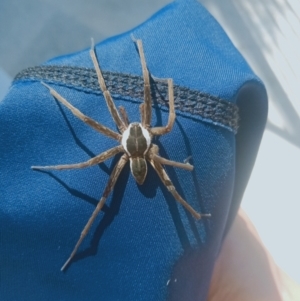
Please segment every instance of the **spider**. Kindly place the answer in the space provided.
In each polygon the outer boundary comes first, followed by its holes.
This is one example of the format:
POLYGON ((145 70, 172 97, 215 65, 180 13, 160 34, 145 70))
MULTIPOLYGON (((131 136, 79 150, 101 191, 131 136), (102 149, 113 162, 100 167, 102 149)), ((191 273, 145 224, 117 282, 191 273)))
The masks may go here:
POLYGON ((90 51, 90 55, 95 69, 100 87, 111 115, 117 127, 119 132, 115 132, 85 115, 71 104, 55 90, 44 82, 40 83, 48 88, 51 95, 70 110, 74 115, 94 129, 108 137, 117 140, 120 144, 96 156, 85 162, 74 164, 47 166, 31 166, 32 169, 42 170, 47 169, 58 170, 84 168, 98 164, 120 153, 124 153, 121 157, 111 173, 101 198, 87 223, 83 229, 79 238, 71 254, 60 270, 64 271, 76 253, 79 247, 106 201, 126 163, 129 161, 131 173, 138 184, 143 184, 147 173, 147 161, 151 164, 161 180, 176 200, 188 210, 197 220, 204 216, 210 216, 210 214, 200 214, 195 210, 180 196, 162 165, 169 165, 191 171, 193 170, 193 166, 188 163, 182 163, 169 160, 160 156, 158 146, 152 143, 152 137, 160 135, 165 135, 171 131, 176 118, 174 106, 173 83, 173 79, 167 79, 168 86, 169 112, 168 122, 166 126, 156 127, 150 127, 152 112, 152 104, 150 88, 150 78, 145 59, 142 42, 143 41, 134 39, 138 49, 141 63, 144 83, 144 101, 140 106, 140 110, 141 122, 134 122, 130 123, 124 107, 117 109, 109 91, 106 86, 97 58, 93 40, 90 51))

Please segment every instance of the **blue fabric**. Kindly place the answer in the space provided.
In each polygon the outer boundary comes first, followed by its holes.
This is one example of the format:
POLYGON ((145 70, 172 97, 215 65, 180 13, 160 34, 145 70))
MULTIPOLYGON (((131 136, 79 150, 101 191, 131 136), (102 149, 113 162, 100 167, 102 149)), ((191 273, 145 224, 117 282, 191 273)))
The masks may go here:
MULTIPOLYGON (((90 300, 121 301, 205 300, 214 263, 224 237, 235 215, 253 165, 266 120, 267 98, 263 85, 250 68, 219 25, 197 1, 178 0, 167 6, 138 27, 127 33, 108 39, 97 45, 97 53, 102 69, 138 75, 142 73, 139 58, 130 34, 142 40, 149 71, 156 77, 172 77, 175 84, 202 91, 225 99, 240 106, 241 118, 240 130, 236 136, 228 130, 182 113, 177 118, 172 132, 155 140, 162 156, 181 162, 190 155, 195 168, 193 172, 167 167, 167 172, 181 195, 195 208, 202 213, 211 213, 211 218, 195 221, 173 198, 161 182, 155 172, 150 168, 144 185, 139 186, 130 174, 129 165, 125 167, 107 204, 81 246, 77 256, 64 274, 59 270, 68 257, 102 193, 117 158, 94 167, 80 170, 41 172, 31 170, 30 165, 52 165, 82 162, 116 145, 115 141, 97 133, 75 117, 53 99, 46 88, 37 82, 15 82, 4 100, 0 104, 0 163, 1 277, 0 300, 90 300)), ((84 113, 112 129, 116 129, 102 96, 84 92, 77 87, 54 85, 55 89, 84 113)), ((56 58, 45 64, 93 67, 88 50, 56 58)), ((131 121, 139 121, 138 103, 118 96, 115 100, 116 105, 125 107, 131 121)), ((154 107, 152 126, 166 124, 169 110, 154 107)))

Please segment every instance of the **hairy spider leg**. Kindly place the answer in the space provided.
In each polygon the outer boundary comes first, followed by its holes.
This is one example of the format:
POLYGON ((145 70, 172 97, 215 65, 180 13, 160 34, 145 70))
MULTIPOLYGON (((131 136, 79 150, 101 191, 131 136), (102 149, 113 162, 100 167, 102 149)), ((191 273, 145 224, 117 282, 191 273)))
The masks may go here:
POLYGON ((122 145, 118 145, 118 146, 112 148, 92 158, 87 161, 81 163, 71 164, 60 165, 48 166, 31 166, 32 169, 36 169, 43 170, 48 169, 57 170, 74 169, 78 169, 93 166, 102 162, 121 152, 124 152, 124 149, 122 145))
MULTIPOLYGON (((148 129, 151 135, 163 135, 168 133, 172 130, 176 117, 174 105, 174 96, 173 79, 167 79, 168 84, 169 110, 169 116, 167 126, 151 128, 150 127, 152 113, 151 92, 150 87, 149 72, 147 68, 143 48, 142 41, 133 38, 137 45, 139 53, 142 66, 144 82, 144 103, 140 105, 140 111, 142 122, 142 126, 148 129)), ((193 170, 193 166, 189 164, 182 163, 173 161, 163 158, 158 155, 158 148, 156 145, 152 144, 150 148, 146 157, 158 174, 160 178, 163 183, 171 193, 176 200, 181 204, 197 219, 199 219, 203 216, 211 216, 209 215, 202 215, 196 211, 179 195, 163 167, 161 164, 171 165, 172 166, 182 168, 190 171, 193 170)))
POLYGON ((97 131, 105 135, 118 141, 120 141, 122 137, 121 135, 106 127, 89 117, 85 115, 79 110, 72 105, 63 97, 55 90, 44 82, 40 82, 42 84, 49 89, 51 95, 55 97, 58 101, 68 108, 73 114, 75 116, 93 128, 97 131))
POLYGON ((144 103, 141 103, 139 107, 140 115, 141 120, 143 120, 144 116, 144 103))
POLYGON ((121 116, 126 127, 127 128, 128 128, 130 121, 129 123, 129 119, 126 111, 124 107, 123 106, 119 106, 119 110, 121 114, 121 116))
POLYGON ((152 135, 163 135, 169 133, 173 128, 173 127, 176 117, 175 109, 174 104, 174 95, 173 80, 171 79, 167 79, 168 84, 168 88, 169 108, 169 113, 168 122, 166 126, 158 127, 156 127, 149 129, 152 135))
POLYGON ((110 176, 102 196, 91 216, 81 233, 80 237, 73 250, 70 256, 62 267, 61 270, 63 272, 68 265, 75 255, 84 238, 85 238, 97 216, 103 207, 110 193, 113 189, 119 176, 121 172, 128 160, 129 159, 127 154, 126 153, 121 156, 118 162, 115 166, 110 176))
POLYGON ((97 57, 95 52, 94 43, 93 39, 92 38, 92 43, 90 51, 90 55, 94 65, 95 70, 97 74, 98 81, 100 88, 103 93, 105 99, 109 110, 112 117, 120 132, 123 133, 127 127, 125 125, 121 118, 112 98, 110 93, 106 86, 105 81, 103 77, 97 57))
POLYGON ((159 162, 152 160, 149 161, 157 173, 163 183, 176 200, 177 201, 192 214, 193 217, 197 219, 201 219, 201 217, 209 217, 212 215, 208 214, 201 214, 194 210, 193 207, 188 204, 179 194, 176 190, 172 182, 163 167, 159 162))
POLYGON ((140 40, 135 40, 134 38, 134 41, 137 45, 141 63, 144 82, 144 104, 143 108, 144 112, 141 117, 142 117, 141 123, 144 128, 149 129, 151 124, 152 114, 152 102, 151 98, 150 81, 149 71, 148 71, 145 58, 142 41, 140 40))
POLYGON ((148 155, 148 160, 152 160, 151 159, 164 165, 174 166, 175 167, 181 168, 190 171, 192 171, 194 168, 195 167, 188 163, 183 163, 175 161, 169 160, 160 156, 159 155, 159 149, 157 145, 156 144, 152 144, 149 150, 148 155))

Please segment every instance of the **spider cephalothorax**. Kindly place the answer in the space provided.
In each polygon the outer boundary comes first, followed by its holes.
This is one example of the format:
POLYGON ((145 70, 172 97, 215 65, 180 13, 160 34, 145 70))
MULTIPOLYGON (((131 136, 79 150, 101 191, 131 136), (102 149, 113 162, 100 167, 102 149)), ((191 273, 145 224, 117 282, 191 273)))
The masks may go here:
MULTIPOLYGON (((56 91, 48 85, 42 82, 43 85, 47 87, 52 95, 72 112, 77 117, 97 131, 113 139, 117 140, 120 144, 96 156, 85 162, 73 164, 50 166, 32 166, 33 169, 53 169, 57 170, 83 168, 98 164, 106 160, 119 153, 123 154, 114 168, 110 176, 107 184, 102 196, 90 218, 83 230, 80 237, 71 254, 61 270, 64 270, 76 253, 81 243, 88 232, 92 224, 105 203, 108 196, 113 189, 118 178, 125 164, 130 160, 130 168, 133 176, 138 184, 143 184, 147 174, 147 161, 152 165, 163 183, 178 202, 182 204, 196 219, 200 219, 202 215, 197 212, 180 196, 176 190, 162 165, 169 165, 189 170, 193 170, 193 166, 187 163, 182 163, 173 161, 160 157, 158 146, 152 143, 152 139, 154 136, 167 134, 171 131, 176 117, 174 107, 173 83, 172 79, 167 79, 168 84, 169 110, 169 118, 166 126, 156 127, 150 128, 152 112, 152 105, 150 89, 150 79, 145 60, 143 48, 141 40, 135 40, 139 53, 142 67, 144 82, 144 101, 140 106, 141 123, 136 122, 130 123, 126 112, 123 107, 117 109, 109 92, 106 87, 94 49, 94 44, 91 48, 90 53, 97 75, 99 84, 102 91, 111 115, 119 131, 119 133, 108 128, 85 115, 73 106, 56 91)), ((203 216, 210 216, 208 213, 203 216)))
POLYGON ((122 136, 122 145, 129 157, 130 163, 130 168, 133 175, 138 184, 143 184, 144 181, 147 174, 147 165, 145 157, 149 149, 151 142, 151 137, 149 131, 143 127, 141 123, 131 123, 128 127, 124 132, 122 136))

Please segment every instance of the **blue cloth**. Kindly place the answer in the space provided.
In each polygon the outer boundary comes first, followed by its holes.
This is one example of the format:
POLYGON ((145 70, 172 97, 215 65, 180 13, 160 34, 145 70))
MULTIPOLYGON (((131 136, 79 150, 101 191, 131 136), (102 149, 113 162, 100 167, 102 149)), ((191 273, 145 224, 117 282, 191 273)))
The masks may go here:
MULTIPOLYGON (((233 45, 220 26, 198 2, 193 0, 179 0, 170 4, 132 31, 106 40, 95 46, 102 70, 141 75, 140 61, 130 34, 143 41, 146 59, 150 73, 159 78, 172 77, 175 84, 222 98, 240 107, 240 127, 237 135, 227 129, 179 111, 172 133, 156 139, 162 156, 181 162, 190 155, 195 168, 193 172, 167 167, 167 172, 181 195, 195 208, 202 213, 211 213, 211 217, 197 221, 178 204, 160 181, 155 172, 150 168, 144 185, 139 186, 131 176, 128 164, 122 172, 114 190, 74 260, 65 273, 60 272, 60 268, 70 254, 83 228, 101 196, 116 159, 111 159, 95 167, 78 170, 40 172, 31 170, 30 165, 52 165, 82 162, 116 145, 115 141, 97 133, 56 102, 45 87, 35 81, 16 81, 0 105, 0 159, 1 281, 0 300, 90 300, 121 301, 206 300, 212 270, 224 237, 233 220, 252 169, 266 120, 267 96, 263 85, 233 45)), ((51 85, 61 94, 84 113, 112 129, 116 129, 102 96, 76 87, 51 85)), ((45 65, 65 65, 94 68, 87 50, 49 60, 45 65)), ((139 121, 139 103, 119 95, 114 99, 117 106, 124 105, 131 121, 139 121)), ((151 126, 167 124, 168 109, 155 107, 151 126)))

